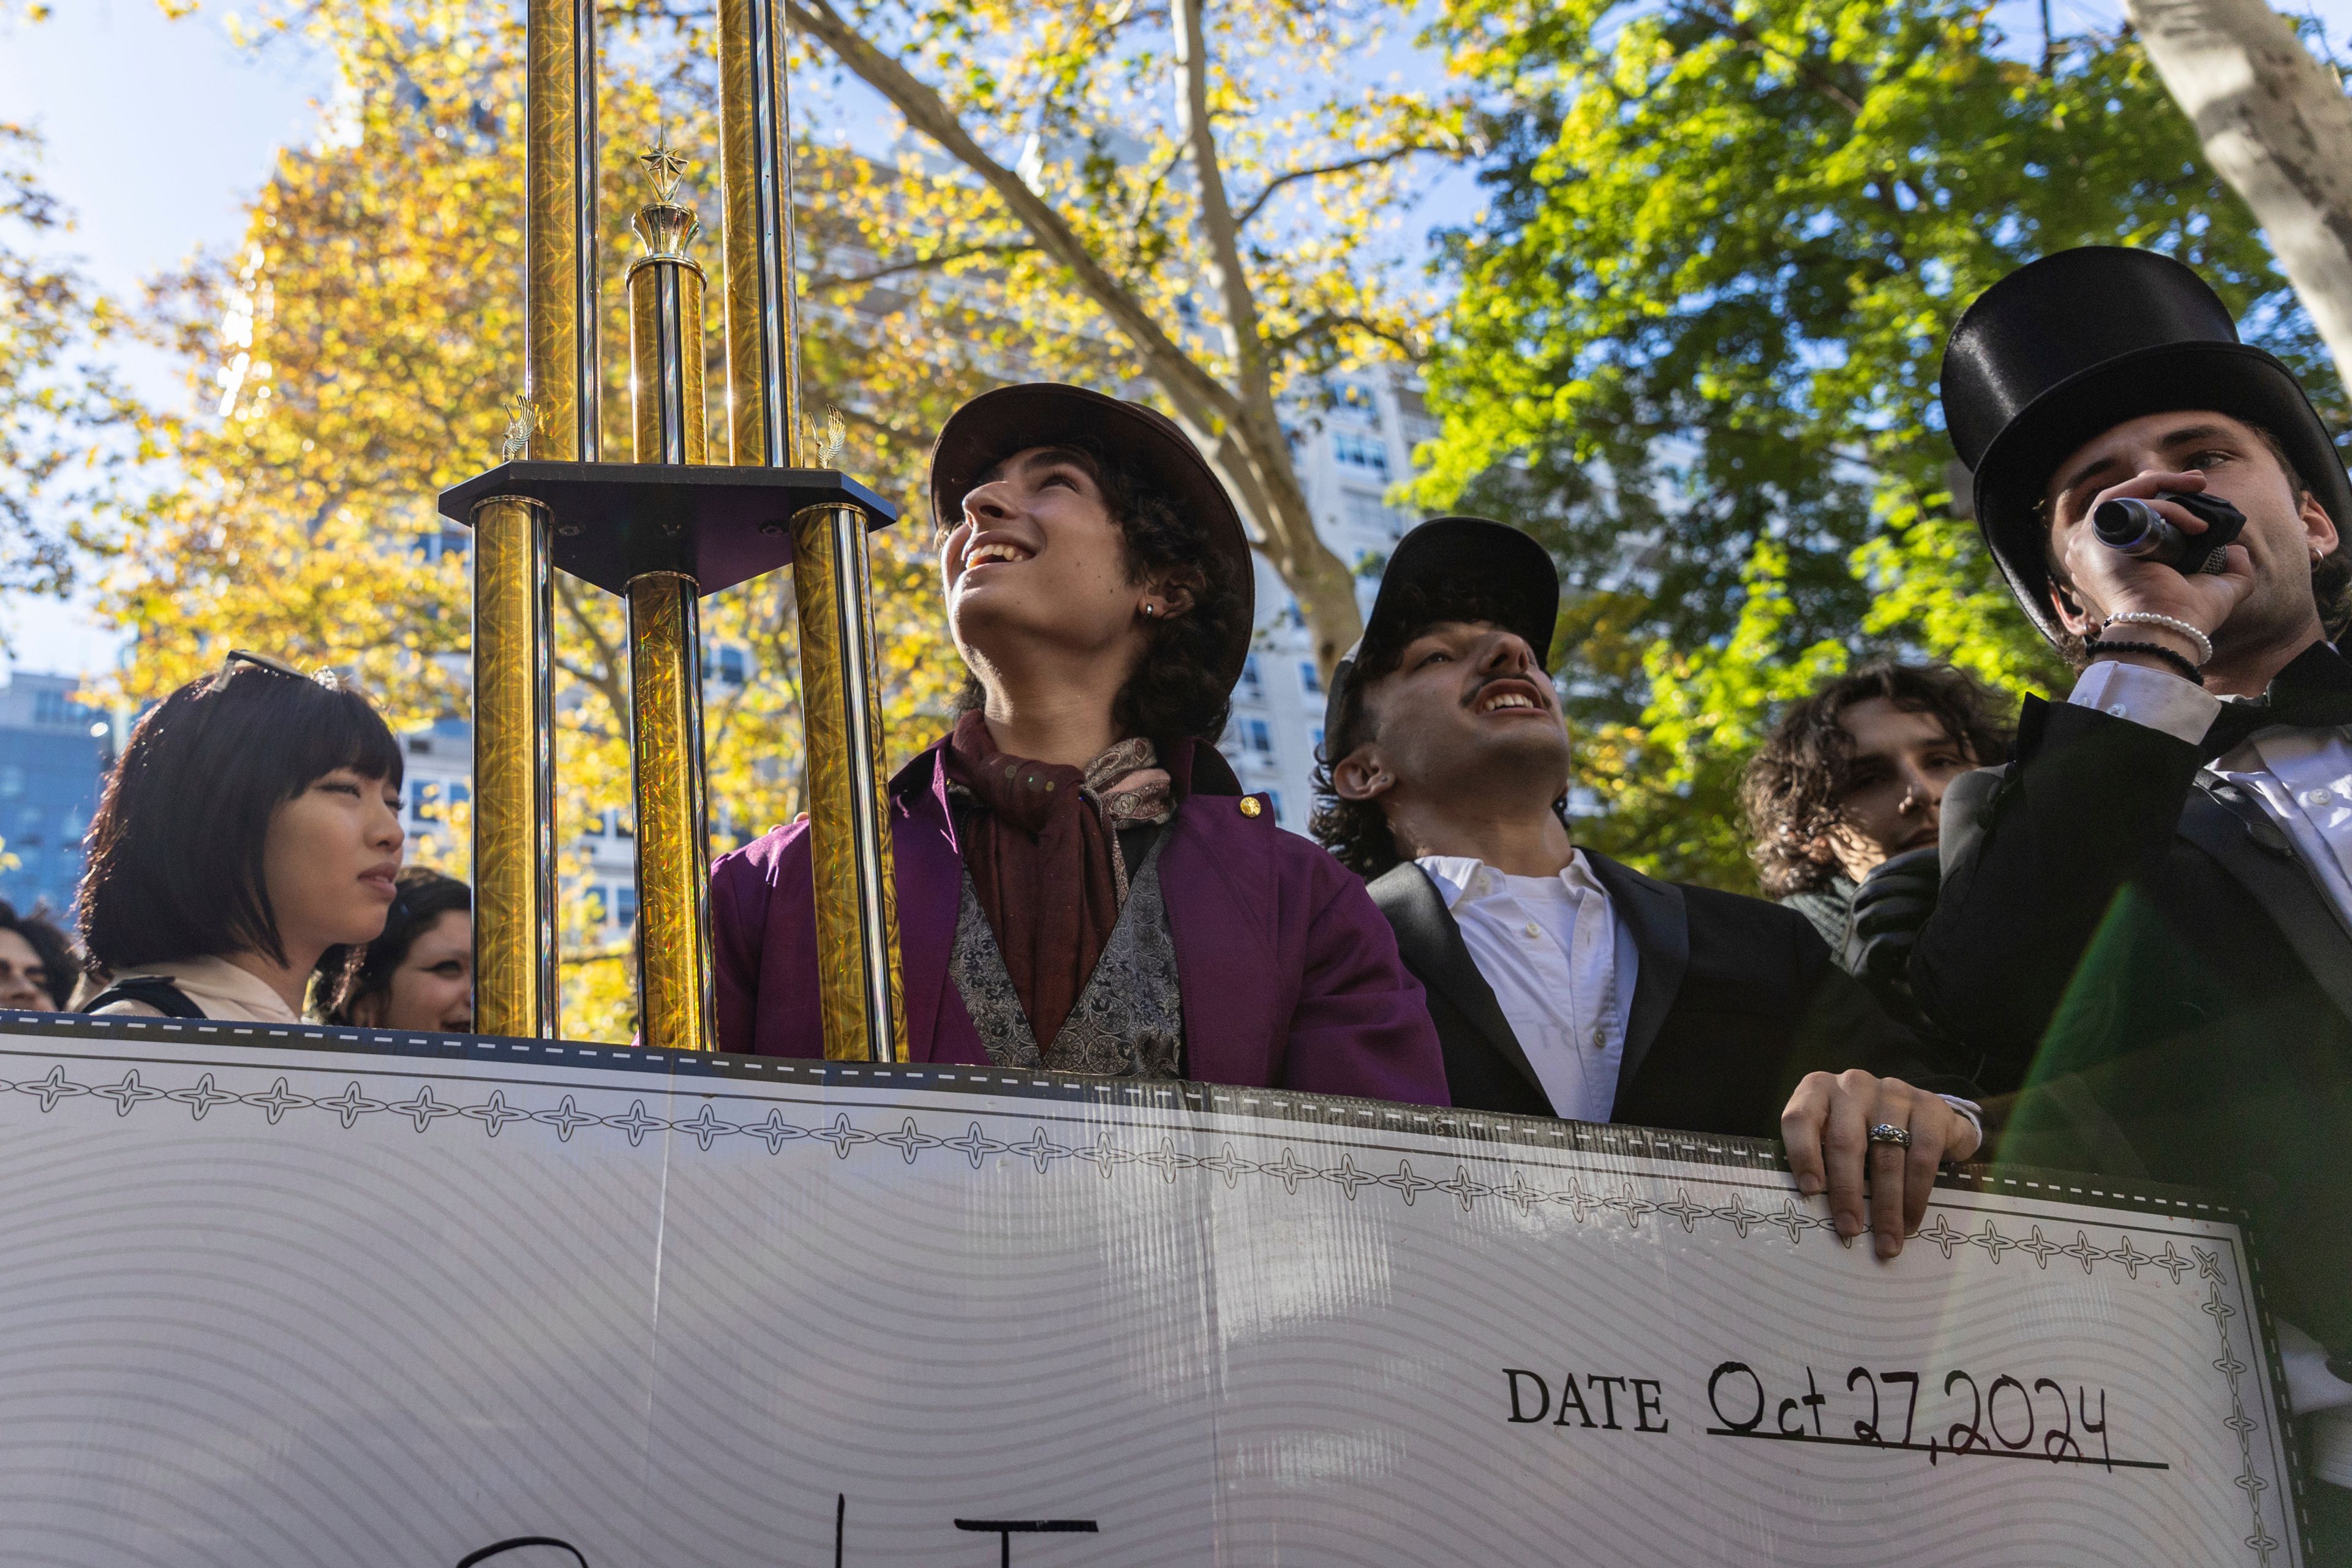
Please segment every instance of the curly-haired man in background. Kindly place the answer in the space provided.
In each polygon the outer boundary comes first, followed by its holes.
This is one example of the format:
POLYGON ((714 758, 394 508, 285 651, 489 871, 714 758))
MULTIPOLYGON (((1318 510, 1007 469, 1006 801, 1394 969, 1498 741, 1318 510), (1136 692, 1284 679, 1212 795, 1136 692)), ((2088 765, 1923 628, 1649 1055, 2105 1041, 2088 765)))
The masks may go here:
POLYGON ((1878 662, 1833 679, 1788 710, 1745 773, 1741 794, 1762 890, 1810 920, 1839 963, 1867 984, 1889 1012, 1916 1028, 1922 1026, 1905 979, 1910 951, 1934 904, 1939 876, 1937 848, 1946 785, 1963 773, 2002 761, 2011 741, 2002 699, 1951 666, 1878 662))

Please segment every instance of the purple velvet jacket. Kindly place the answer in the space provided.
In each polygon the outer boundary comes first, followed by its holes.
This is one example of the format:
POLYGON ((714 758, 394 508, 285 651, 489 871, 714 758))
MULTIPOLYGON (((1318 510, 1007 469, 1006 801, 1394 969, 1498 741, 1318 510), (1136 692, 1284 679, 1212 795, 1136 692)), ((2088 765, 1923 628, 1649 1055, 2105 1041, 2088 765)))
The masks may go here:
MULTIPOLYGON (((1171 759, 1171 773, 1189 773, 1191 793, 1175 815, 1160 852, 1159 873, 1178 963, 1189 1078, 1208 1082, 1359 1096, 1428 1105, 1449 1104, 1442 1053, 1420 984, 1402 966, 1391 929, 1359 880, 1312 842, 1281 830, 1263 796, 1247 797, 1215 749, 1195 742, 1191 758, 1171 759), (1244 797, 1259 801, 1256 816, 1239 809, 1244 797)), ((822 1058, 811 858, 805 820, 776 829, 714 863, 711 889, 719 1042, 727 1053, 822 1058)), ((915 1063, 987 1065, 986 1053, 948 973, 963 871, 936 744, 891 780, 893 842, 909 1040, 915 1063)))

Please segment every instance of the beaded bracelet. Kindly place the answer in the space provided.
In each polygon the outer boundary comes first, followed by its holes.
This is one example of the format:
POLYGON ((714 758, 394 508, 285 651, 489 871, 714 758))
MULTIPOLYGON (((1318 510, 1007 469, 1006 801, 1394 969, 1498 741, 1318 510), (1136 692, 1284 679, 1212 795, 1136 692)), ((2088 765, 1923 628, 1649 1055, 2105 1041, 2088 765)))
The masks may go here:
POLYGON ((2107 626, 2145 625, 2168 630, 2188 637, 2197 647, 2196 664, 2200 668, 2213 658, 2213 646, 2207 635, 2189 622, 2166 615, 2142 611, 2125 611, 2108 616, 2107 626))
POLYGON ((2127 653, 2147 655, 2158 659, 2192 684, 2203 686, 2203 678, 2198 667, 2176 650, 2148 642, 2103 639, 2088 641, 2084 646, 2085 651, 2093 655, 2127 653))

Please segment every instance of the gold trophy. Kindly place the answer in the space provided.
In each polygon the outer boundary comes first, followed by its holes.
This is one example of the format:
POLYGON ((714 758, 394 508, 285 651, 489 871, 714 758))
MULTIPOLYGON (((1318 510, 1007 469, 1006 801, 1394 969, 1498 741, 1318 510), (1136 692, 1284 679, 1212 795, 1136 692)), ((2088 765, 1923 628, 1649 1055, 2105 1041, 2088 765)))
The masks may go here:
POLYGON ((565 571, 627 600, 643 1045, 656 1049, 713 1050, 708 838, 698 662, 698 599, 791 563, 798 601, 824 1035, 827 1058, 889 1062, 907 1056, 870 608, 866 531, 896 520, 895 508, 830 466, 804 468, 793 260, 789 113, 779 0, 720 0, 719 14, 730 465, 709 464, 701 325, 704 272, 688 252, 700 219, 677 195, 688 167, 664 142, 642 159, 654 192, 633 223, 646 250, 628 268, 635 462, 599 461, 594 0, 530 0, 527 15, 526 383, 501 464, 440 496, 441 513, 474 528, 476 1020, 484 1035, 559 1037, 552 742, 551 572, 565 571))

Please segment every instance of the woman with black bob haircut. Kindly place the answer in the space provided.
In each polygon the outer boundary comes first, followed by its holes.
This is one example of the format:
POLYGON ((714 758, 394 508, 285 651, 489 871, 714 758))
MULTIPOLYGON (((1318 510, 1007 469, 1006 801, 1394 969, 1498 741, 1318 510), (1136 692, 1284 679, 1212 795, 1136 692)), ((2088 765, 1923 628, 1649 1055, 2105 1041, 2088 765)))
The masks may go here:
POLYGON ((411 867, 398 874, 395 898, 380 935, 362 946, 332 946, 320 959, 313 986, 313 1011, 322 1022, 339 1026, 400 1031, 471 1032, 473 1013, 473 931, 470 889, 466 882, 427 868, 411 867))
MULTIPOLYGON (((1072 386, 1000 387, 962 406, 939 436, 929 483, 948 622, 969 674, 950 731, 891 780, 892 826, 908 1038, 913 1060, 1295 1089, 1444 1104, 1443 1064, 1419 986, 1402 969, 1390 929, 1358 881, 1309 841, 1279 829, 1265 797, 1245 794, 1216 748, 1253 635, 1254 563, 1238 512, 1192 441, 1158 412, 1072 386)), ((803 821, 719 859, 711 882, 721 1049, 813 1058, 824 1055, 809 829, 803 821)))
POLYGON ((365 697, 262 656, 236 651, 216 673, 182 686, 139 722, 106 788, 90 829, 89 859, 79 893, 80 930, 90 974, 110 983, 84 1009, 91 1013, 299 1022, 307 982, 328 947, 370 942, 382 931, 400 869, 402 755, 394 737, 365 697))

